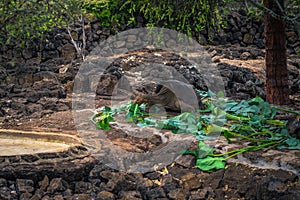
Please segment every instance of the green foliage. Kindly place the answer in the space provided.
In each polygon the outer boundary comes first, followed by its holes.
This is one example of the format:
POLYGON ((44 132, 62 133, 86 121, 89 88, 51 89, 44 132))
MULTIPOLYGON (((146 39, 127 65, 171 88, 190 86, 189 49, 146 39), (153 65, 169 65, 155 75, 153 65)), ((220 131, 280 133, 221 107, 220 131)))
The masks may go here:
POLYGON ((202 30, 218 30, 224 21, 218 9, 222 5, 229 0, 216 0, 212 1, 204 0, 193 0, 185 1, 181 0, 175 1, 169 0, 165 1, 141 0, 57 0, 12 0, 14 1, 4 0, 0 2, 0 21, 2 25, 0 29, 0 45, 4 51, 6 45, 11 45, 25 47, 32 44, 28 41, 42 41, 46 32, 50 31, 54 28, 68 27, 83 14, 87 17, 92 15, 98 18, 101 26, 118 31, 121 26, 128 25, 136 25, 138 16, 143 18, 146 23, 146 26, 151 27, 155 26, 168 28, 184 32, 191 36, 192 32, 199 32, 202 30))
POLYGON ((299 17, 300 1, 298 0, 285 0, 285 6, 284 4, 285 12, 289 17, 294 18, 296 16, 298 16, 298 19, 297 19, 299 22, 299 17))
POLYGON ((248 7, 247 14, 249 20, 256 19, 261 20, 263 17, 263 11, 259 9, 256 7, 250 7, 249 9, 248 7))
POLYGON ((300 55, 300 49, 298 49, 297 52, 296 52, 299 57, 300 55))
POLYGON ((83 0, 82 8, 85 12, 86 13, 90 13, 96 17, 97 17, 101 26, 104 27, 111 28, 117 25, 120 25, 120 22, 124 22, 126 19, 127 14, 128 16, 128 12, 120 12, 120 7, 123 1, 119 0, 83 0))
POLYGON ((144 122, 145 109, 146 105, 144 104, 139 105, 137 104, 133 104, 129 105, 129 106, 127 110, 128 111, 125 117, 127 122, 131 122, 135 123, 144 122))
POLYGON ((117 114, 125 113, 125 118, 128 122, 132 122, 142 126, 150 126, 162 129, 172 130, 173 133, 178 134, 184 133, 194 135, 196 139, 200 140, 198 144, 198 149, 194 151, 185 150, 182 154, 191 154, 195 156, 197 160, 196 165, 199 169, 206 171, 210 171, 224 168, 227 159, 231 158, 239 154, 249 151, 257 151, 266 148, 276 147, 280 149, 295 149, 300 150, 300 143, 299 139, 290 136, 286 127, 286 121, 277 120, 275 119, 277 108, 273 107, 268 103, 264 101, 259 97, 238 102, 230 100, 226 100, 221 93, 217 95, 211 92, 199 91, 200 95, 203 97, 202 101, 206 104, 206 109, 197 111, 196 113, 183 113, 179 115, 169 117, 166 119, 152 119, 150 115, 145 112, 145 104, 140 105, 128 103, 115 108, 106 107, 102 108, 99 112, 94 115, 91 120, 99 129, 109 130, 109 122, 114 121, 113 116, 117 114), (206 145, 203 140, 214 139, 214 133, 221 134, 227 139, 228 143, 232 143, 238 141, 243 140, 245 145, 240 148, 221 154, 215 154, 214 149, 206 145))
POLYGON ((227 160, 221 157, 214 157, 210 155, 213 155, 214 149, 208 146, 202 141, 201 140, 198 144, 198 150, 192 151, 187 150, 182 153, 185 155, 190 154, 195 156, 197 160, 196 161, 196 167, 204 171, 211 171, 221 169, 225 167, 225 161, 227 160))
POLYGON ((216 0, 212 1, 206 0, 192 0, 186 1, 180 0, 176 1, 170 0, 163 1, 143 0, 104 0, 100 1, 92 0, 85 0, 83 6, 86 11, 94 14, 99 20, 102 26, 106 27, 127 25, 132 24, 137 24, 137 17, 141 17, 145 19, 147 27, 162 27, 184 32, 189 35, 191 35, 193 31, 198 32, 202 30, 218 29, 224 23, 223 18, 218 9, 228 0, 216 0))
POLYGON ((14 45, 18 45, 22 47, 26 45, 27 40, 39 39, 43 37, 44 33, 56 27, 68 26, 77 19, 76 17, 81 14, 81 5, 80 0, 56 0, 58 1, 51 0, 43 1, 37 0, 4 0, 0 2, 0 21, 1 25, 0 32, 0 45, 3 46, 10 44, 14 45))
MULTIPOLYGON (((194 33, 198 33, 204 29, 210 33, 217 31, 226 24, 226 16, 230 11, 239 9, 245 2, 230 0, 190 0, 186 1, 182 0, 167 0, 163 1, 153 0, 54 0, 2 0, 0 3, 0 21, 2 25, 0 29, 0 44, 2 47, 8 44, 17 45, 24 47, 28 40, 38 39, 42 38, 45 33, 57 27, 63 27, 68 26, 81 15, 89 16, 92 15, 98 18, 101 26, 109 28, 118 31, 119 27, 126 25, 136 25, 138 17, 144 18, 147 27, 161 27, 168 28, 186 33, 190 36, 194 33)), ((286 3, 286 13, 292 17, 297 15, 299 10, 299 0, 288 0, 286 3)), ((248 2, 247 7, 250 15, 255 17, 260 16, 262 12, 253 6, 248 2)))
MULTIPOLYGON (((248 20, 262 20, 264 15, 264 11, 260 8, 262 7, 258 7, 252 3, 250 2, 256 2, 258 5, 263 6, 263 0, 247 0, 243 1, 233 0, 228 0, 227 3, 226 8, 228 8, 230 10, 234 10, 236 11, 242 7, 242 8, 246 8, 248 17, 248 20)), ((299 14, 300 4, 299 0, 285 0, 284 3, 284 14, 293 19, 294 17, 298 16, 298 19, 294 19, 299 21, 299 14)), ((276 13, 279 14, 281 13, 276 13)))
POLYGON ((97 123, 95 123, 95 124, 98 129, 109 130, 110 130, 109 123, 114 121, 113 117, 114 113, 112 109, 110 107, 106 106, 104 108, 99 111, 101 112, 96 114, 92 117, 95 118, 93 117, 98 117, 99 115, 98 121, 97 119, 97 123))

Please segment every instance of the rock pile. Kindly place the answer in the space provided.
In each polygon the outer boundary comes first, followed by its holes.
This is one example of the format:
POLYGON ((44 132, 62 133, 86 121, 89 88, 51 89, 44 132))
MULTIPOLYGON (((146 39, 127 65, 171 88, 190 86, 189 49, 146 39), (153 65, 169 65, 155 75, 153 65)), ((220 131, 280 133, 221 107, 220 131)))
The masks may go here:
POLYGON ((0 76, 4 76, 6 78, 1 79, 0 88, 0 94, 1 100, 0 105, 0 117, 5 117, 5 120, 16 119, 24 117, 28 117, 33 114, 35 117, 39 117, 59 111, 71 110, 71 101, 67 99, 67 92, 70 92, 68 87, 74 78, 78 64, 58 65, 53 59, 51 64, 50 62, 37 65, 22 65, 11 68, 1 69, 0 76))
MULTIPOLYGON (((74 62, 75 63, 66 64, 61 60, 54 59, 44 63, 36 65, 25 65, 9 68, 0 68, 1 83, 0 84, 0 116, 6 120, 13 118, 29 117, 31 115, 39 117, 59 111, 71 110, 71 101, 68 97, 71 95, 74 78, 81 64, 74 62)), ((123 75, 123 73, 132 73, 133 79, 127 85, 135 82, 136 88, 140 87, 140 77, 136 77, 134 69, 138 69, 139 63, 154 63, 164 65, 171 67, 185 78, 195 89, 206 90, 209 86, 203 80, 203 75, 186 60, 177 55, 164 52, 158 52, 156 53, 151 50, 144 49, 137 53, 132 53, 127 56, 116 59, 108 66, 105 73, 99 77, 95 77, 93 68, 87 73, 91 75, 82 78, 90 77, 97 80, 97 95, 110 95, 113 91, 115 86, 123 75)), ((253 58, 258 58, 264 54, 261 50, 253 48, 239 48, 232 46, 227 48, 211 47, 207 48, 224 82, 226 96, 238 99, 246 99, 257 96, 265 98, 265 81, 263 69, 256 68, 263 74, 259 76, 250 69, 236 64, 230 64, 220 61, 229 58, 240 58, 245 52, 249 52, 253 58)), ((298 94, 300 90, 299 73, 299 68, 297 60, 290 59, 289 62, 289 76, 291 88, 291 95, 298 94)), ((154 73, 149 67, 148 72, 159 76, 159 71, 154 73)), ((147 65, 144 72, 147 73, 147 65)), ((130 90, 130 88, 124 88, 123 89, 130 90)), ((249 65, 255 65, 255 63, 249 65)))
MULTIPOLYGON (((241 9, 236 12, 233 12, 227 16, 228 25, 224 29, 224 34, 215 36, 216 41, 215 45, 224 44, 236 44, 240 46, 244 47, 252 45, 260 49, 264 48, 264 32, 263 17, 255 16, 248 16, 246 11, 243 9, 241 9)), ((296 26, 294 27, 288 26, 286 31, 287 39, 287 49, 290 54, 295 54, 299 51, 300 47, 300 41, 299 32, 296 26)))
POLYGON ((211 173, 206 173, 196 169, 191 169, 192 165, 191 159, 187 157, 181 157, 172 165, 160 171, 155 171, 143 174, 137 173, 128 173, 115 171, 97 162, 85 176, 79 180, 69 181, 58 176, 49 177, 45 176, 37 180, 33 180, 29 178, 12 180, 0 178, 0 198, 4 200, 27 199, 34 200, 45 199, 85 199, 112 200, 116 199, 125 200, 160 199, 171 199, 175 200, 188 199, 224 199, 225 194, 228 199, 299 199, 299 179, 291 173, 280 170, 264 170, 248 167, 241 165, 229 165, 227 169, 211 173))
MULTIPOLYGON (((254 47, 260 49, 264 48, 263 31, 264 33, 263 19, 260 17, 250 17, 244 9, 238 10, 240 11, 232 12, 227 16, 228 20, 227 26, 220 33, 215 33, 212 31, 208 32, 204 30, 199 33, 194 32, 192 37, 199 38, 198 41, 201 45, 237 45, 243 47, 253 46, 254 47)), ((29 49, 20 49, 15 46, 8 46, 4 49, 0 50, 0 63, 12 62, 17 63, 40 63, 48 60, 62 58, 67 61, 71 61, 77 57, 76 51, 66 30, 62 29, 57 29, 45 35, 45 38, 48 42, 43 43, 41 48, 39 44, 28 41, 29 49)), ((113 30, 100 27, 98 20, 87 21, 85 26, 86 40, 86 48, 85 55, 92 51, 98 44, 113 35, 113 30)), ((287 46, 289 54, 298 54, 300 47, 300 39, 298 27, 289 25, 286 32, 287 38, 287 46)), ((71 33, 72 37, 78 44, 82 44, 82 29, 80 24, 74 24, 71 33)), ((141 20, 136 27, 132 27, 132 25, 119 27, 119 32, 120 32, 134 28, 141 28, 141 24, 146 24, 141 17, 137 17, 141 20)), ((251 55, 244 54, 242 58, 252 57, 260 53, 256 52, 250 52, 251 55)), ((128 42, 129 43, 135 43, 135 38, 134 34, 128 42)), ((170 40, 169 42, 175 42, 177 41, 170 40)))

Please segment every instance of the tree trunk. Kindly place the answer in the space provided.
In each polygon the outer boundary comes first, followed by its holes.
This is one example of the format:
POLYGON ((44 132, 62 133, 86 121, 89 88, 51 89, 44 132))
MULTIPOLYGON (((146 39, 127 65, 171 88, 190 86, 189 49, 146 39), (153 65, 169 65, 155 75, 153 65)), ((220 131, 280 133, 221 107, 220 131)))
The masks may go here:
MULTIPOLYGON (((285 26, 285 22, 282 20, 276 19, 266 12, 265 13, 264 23, 265 25, 264 29, 265 33, 265 42, 266 54, 265 58, 266 66, 266 100, 270 103, 279 105, 288 104, 290 103, 289 96, 288 76, 287 67, 286 45, 285 26)), ((276 3, 276 0, 264 0, 263 2, 265 7, 269 9, 278 14, 283 15, 276 3)), ((279 3, 284 7, 284 0, 278 0, 279 3)))

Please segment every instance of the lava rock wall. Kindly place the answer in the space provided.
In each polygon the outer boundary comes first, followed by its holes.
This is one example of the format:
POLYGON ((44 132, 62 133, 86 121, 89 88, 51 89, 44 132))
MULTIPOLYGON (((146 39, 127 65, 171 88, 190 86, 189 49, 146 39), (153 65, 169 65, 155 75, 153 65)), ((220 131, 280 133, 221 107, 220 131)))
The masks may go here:
MULTIPOLYGON (((230 13, 227 17, 227 24, 224 29, 218 32, 204 30, 199 33, 193 32, 193 36, 201 45, 220 45, 231 44, 243 47, 252 46, 260 49, 264 48, 264 30, 263 19, 256 17, 250 17, 245 10, 241 9, 239 11, 230 13)), ((1 50, 0 51, 0 63, 40 63, 52 59, 57 59, 62 58, 66 61, 73 61, 77 56, 76 51, 69 35, 65 29, 57 29, 45 35, 45 41, 41 44, 35 43, 31 41, 27 42, 28 49, 21 49, 14 46, 8 46, 1 50)), ((99 43, 103 41, 113 34, 113 29, 104 28, 100 26, 97 20, 86 22, 85 30, 86 36, 86 54, 96 47, 99 43)), ((299 27, 288 24, 286 30, 287 42, 287 46, 289 54, 296 54, 300 49, 300 29, 299 27)), ((82 29, 81 24, 74 24, 71 33, 73 40, 82 46, 82 29)), ((133 28, 138 28, 147 23, 142 21, 137 24, 136 27, 128 26, 122 26, 118 28, 119 32, 133 28)))

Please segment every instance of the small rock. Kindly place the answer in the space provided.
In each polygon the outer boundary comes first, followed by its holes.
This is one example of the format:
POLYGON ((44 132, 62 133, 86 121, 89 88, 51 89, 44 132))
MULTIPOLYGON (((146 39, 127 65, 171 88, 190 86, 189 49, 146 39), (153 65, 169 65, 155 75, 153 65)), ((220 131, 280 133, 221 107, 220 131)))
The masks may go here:
POLYGON ((299 38, 295 32, 287 32, 287 39, 291 45, 292 44, 293 44, 297 42, 298 38, 299 38))
POLYGON ((192 168, 195 164, 195 156, 191 155, 185 155, 181 156, 175 161, 176 163, 177 164, 187 168, 192 168))
POLYGON ((164 191, 161 187, 158 187, 154 188, 150 190, 145 191, 145 194, 147 198, 145 199, 153 199, 166 198, 166 195, 164 191))
POLYGON ((49 200, 53 198, 51 198, 47 195, 43 197, 42 200, 49 200))
POLYGON ((71 196, 73 192, 72 191, 71 189, 66 189, 63 193, 64 196, 71 196))
POLYGON ((0 178, 0 187, 6 187, 7 186, 7 182, 6 179, 2 178, 0 178))
POLYGON ((76 58, 76 51, 73 45, 68 43, 68 44, 65 45, 59 48, 61 49, 59 49, 61 52, 61 56, 67 60, 72 60, 76 58))
MULTIPOLYGON (((234 32, 233 36, 235 40, 239 41, 243 39, 242 37, 242 33, 240 32, 234 32)), ((237 43, 239 43, 238 41, 237 43)))
POLYGON ((275 181, 270 181, 268 185, 268 189, 269 191, 282 193, 286 191, 287 189, 287 184, 278 180, 273 180, 275 181))
POLYGON ((242 27, 241 30, 242 33, 247 33, 248 31, 246 27, 242 27))
POLYGON ((291 91, 295 93, 298 93, 296 92, 300 91, 300 80, 296 80, 292 85, 291 87, 291 91))
POLYGON ((45 191, 46 191, 47 188, 49 184, 49 180, 48 176, 45 176, 43 180, 38 183, 40 187, 40 190, 45 191))
POLYGON ((218 52, 215 50, 213 50, 210 54, 211 58, 212 57, 216 56, 218 52))
POLYGON ((145 187, 149 187, 149 188, 153 186, 154 184, 152 180, 151 182, 151 180, 147 178, 143 178, 142 182, 142 186, 145 187))
POLYGON ((127 191, 125 192, 121 192, 121 194, 122 198, 119 200, 141 200, 142 198, 141 194, 137 191, 127 191))
POLYGON ((6 91, 0 88, 0 98, 2 98, 6 96, 6 91))
POLYGON ((246 60, 250 58, 251 54, 250 52, 243 52, 240 57, 242 60, 246 60))
POLYGON ((183 184, 185 189, 192 190, 199 189, 202 185, 202 183, 200 179, 194 174, 192 173, 188 173, 190 174, 185 175, 182 180, 183 180, 183 184))
POLYGON ((212 57, 212 62, 216 63, 220 62, 220 59, 224 57, 222 56, 216 56, 212 57))
POLYGON ((59 51, 55 50, 51 50, 53 51, 43 51, 43 55, 42 58, 44 61, 55 58, 59 58, 59 51))
POLYGON ((117 41, 114 45, 116 46, 114 46, 116 49, 124 47, 126 43, 126 41, 117 41))
POLYGON ((29 49, 24 49, 22 52, 23 57, 27 60, 33 57, 33 51, 29 49))
POLYGON ((105 190, 109 191, 120 190, 121 188, 121 184, 123 184, 124 183, 126 179, 123 173, 118 173, 110 171, 104 171, 100 173, 100 176, 108 180, 108 182, 106 183, 102 182, 100 186, 100 187, 105 188, 105 190))
POLYGON ((245 84, 246 87, 251 87, 255 85, 253 82, 254 81, 248 80, 245 84))
POLYGON ((249 29, 251 30, 249 31, 251 35, 255 35, 256 33, 256 28, 252 27, 254 28, 249 29))
POLYGON ((75 193, 88 193, 92 192, 92 184, 88 182, 79 181, 81 182, 76 182, 75 185, 75 193))
POLYGON ((34 182, 32 180, 26 179, 17 179, 16 183, 17 187, 17 190, 21 193, 26 193, 26 192, 30 193, 34 191, 34 182))
POLYGON ((38 104, 34 103, 36 104, 31 103, 27 105, 26 110, 29 114, 35 113, 42 110, 43 109, 42 105, 38 104))
POLYGON ((126 41, 131 43, 136 41, 137 39, 136 35, 128 35, 127 39, 128 40, 126 41))
POLYGON ((64 188, 62 178, 56 178, 52 179, 47 189, 47 193, 48 191, 51 195, 52 194, 56 192, 60 192, 65 190, 65 186, 64 188))
POLYGON ((0 199, 7 200, 8 200, 12 199, 11 192, 9 188, 5 187, 1 187, 0 190, 0 199))
MULTIPOLYGON (((53 199, 54 200, 64 200, 65 198, 61 195, 55 195, 53 199)), ((81 200, 81 198, 76 198, 79 200, 81 200)), ((84 198, 84 200, 86 199, 88 198, 84 198)), ((83 200, 83 199, 82 198, 82 200, 83 200)))
POLYGON ((115 199, 115 195, 113 193, 106 191, 102 191, 98 193, 97 198, 99 200, 114 200, 115 199))
POLYGON ((66 104, 62 103, 57 103, 55 107, 54 106, 53 110, 58 111, 65 111, 69 110, 69 108, 66 104))
POLYGON ((40 200, 42 196, 40 194, 36 194, 34 195, 29 199, 32 200, 40 200))
POLYGON ((161 183, 161 187, 163 187, 165 191, 166 192, 176 189, 178 186, 178 181, 174 179, 173 178, 170 174, 165 174, 167 175, 162 176, 161 183))
POLYGON ((287 125, 286 125, 289 132, 291 136, 296 138, 300 139, 300 116, 296 116, 296 117, 289 119, 287 125))
POLYGON ((177 190, 173 190, 168 193, 169 200, 170 199, 178 200, 181 199, 187 199, 187 192, 185 190, 181 189, 175 189, 177 190))
POLYGON ((260 54, 261 56, 261 51, 257 49, 250 49, 250 52, 252 56, 253 57, 257 58, 260 54))
POLYGON ((22 193, 19 198, 21 200, 26 200, 32 197, 32 194, 28 192, 24 193, 22 193))
POLYGON ((196 191, 192 191, 191 194, 190 198, 192 199, 199 200, 203 200, 207 199, 208 194, 208 190, 205 188, 201 189, 200 189, 196 191))
POLYGON ((252 44, 253 42, 254 36, 248 33, 247 33, 244 35, 243 42, 247 44, 252 44))

